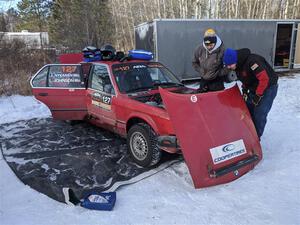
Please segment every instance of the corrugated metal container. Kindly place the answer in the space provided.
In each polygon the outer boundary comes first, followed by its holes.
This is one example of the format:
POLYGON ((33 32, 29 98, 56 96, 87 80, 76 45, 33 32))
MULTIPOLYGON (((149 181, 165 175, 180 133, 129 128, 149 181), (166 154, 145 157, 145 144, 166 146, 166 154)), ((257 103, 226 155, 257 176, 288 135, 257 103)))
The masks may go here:
POLYGON ((156 19, 151 22, 141 24, 135 27, 135 39, 136 49, 143 49, 154 52, 154 58, 164 64, 181 79, 185 79, 197 77, 196 73, 192 67, 192 58, 196 47, 202 43, 204 33, 206 29, 211 28, 215 29, 220 38, 222 39, 226 47, 237 49, 242 48, 249 48, 254 53, 262 55, 276 69, 292 69, 300 65, 299 40, 299 36, 297 39, 297 28, 300 20, 205 20, 183 19, 156 19))
POLYGON ((29 32, 26 30, 21 31, 23 32, 0 32, 0 34, 5 41, 19 40, 24 42, 28 48, 42 48, 40 47, 45 46, 49 45, 49 41, 48 32, 29 32))

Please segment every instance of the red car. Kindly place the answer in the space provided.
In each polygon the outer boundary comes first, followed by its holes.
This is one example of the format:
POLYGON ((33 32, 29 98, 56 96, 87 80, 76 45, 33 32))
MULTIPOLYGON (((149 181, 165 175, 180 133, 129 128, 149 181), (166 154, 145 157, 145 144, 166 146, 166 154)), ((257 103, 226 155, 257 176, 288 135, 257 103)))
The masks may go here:
POLYGON ((116 133, 127 139, 128 148, 133 160, 138 164, 144 167, 152 166, 159 162, 163 150, 172 153, 182 152, 193 179, 195 187, 203 187, 227 182, 236 179, 253 168, 262 157, 261 148, 250 115, 236 86, 227 90, 200 94, 186 87, 167 69, 161 63, 142 60, 129 60, 127 61, 102 61, 74 64, 52 64, 44 66, 33 76, 30 82, 35 97, 49 107, 54 119, 63 120, 85 120, 116 133))

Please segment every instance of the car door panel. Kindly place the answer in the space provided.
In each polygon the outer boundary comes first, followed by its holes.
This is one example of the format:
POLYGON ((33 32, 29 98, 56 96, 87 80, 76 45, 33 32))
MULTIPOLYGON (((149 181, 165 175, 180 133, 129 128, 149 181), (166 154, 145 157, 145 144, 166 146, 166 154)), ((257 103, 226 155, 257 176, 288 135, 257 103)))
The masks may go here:
POLYGON ((95 64, 92 69, 89 78, 89 87, 87 91, 87 107, 89 112, 93 117, 97 119, 97 123, 106 128, 114 131, 116 127, 116 118, 114 102, 115 95, 113 90, 112 83, 109 77, 109 69, 107 65, 101 64, 95 64), (106 87, 109 86, 109 88, 106 87))
POLYGON ((87 114, 86 99, 86 89, 84 85, 81 68, 81 65, 75 64, 50 64, 41 69, 31 80, 32 91, 35 98, 47 105, 51 112, 54 119, 63 120, 80 120, 84 119, 87 114))

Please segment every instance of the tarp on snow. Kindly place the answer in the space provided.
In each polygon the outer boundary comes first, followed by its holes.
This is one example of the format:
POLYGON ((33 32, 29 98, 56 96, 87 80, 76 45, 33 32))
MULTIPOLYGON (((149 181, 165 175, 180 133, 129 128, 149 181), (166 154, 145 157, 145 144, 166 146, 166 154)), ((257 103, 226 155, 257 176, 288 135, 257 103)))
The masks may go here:
POLYGON ((120 138, 114 134, 86 123, 71 125, 61 121, 54 121, 50 118, 44 119, 33 119, 26 121, 20 121, 12 123, 0 125, 0 139, 2 154, 9 165, 22 182, 36 190, 43 193, 56 200, 64 202, 63 187, 68 187, 72 189, 78 197, 82 198, 86 192, 92 189, 99 191, 113 191, 121 185, 132 183, 151 175, 163 169, 178 160, 175 155, 165 157, 159 165, 150 169, 140 167, 132 162, 127 152, 127 148, 125 140, 120 138))

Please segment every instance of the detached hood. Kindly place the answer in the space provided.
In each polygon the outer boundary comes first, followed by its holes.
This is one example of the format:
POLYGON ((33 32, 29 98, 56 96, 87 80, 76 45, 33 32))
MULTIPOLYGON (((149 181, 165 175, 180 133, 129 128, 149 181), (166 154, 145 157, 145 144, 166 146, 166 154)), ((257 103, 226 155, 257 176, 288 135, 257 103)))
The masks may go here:
POLYGON ((161 88, 160 92, 181 147, 184 158, 189 170, 196 188, 205 187, 228 182, 236 179, 246 173, 254 167, 262 157, 261 147, 251 117, 237 86, 222 91, 196 94, 183 94, 173 93, 161 88))

